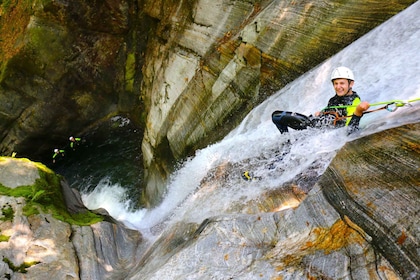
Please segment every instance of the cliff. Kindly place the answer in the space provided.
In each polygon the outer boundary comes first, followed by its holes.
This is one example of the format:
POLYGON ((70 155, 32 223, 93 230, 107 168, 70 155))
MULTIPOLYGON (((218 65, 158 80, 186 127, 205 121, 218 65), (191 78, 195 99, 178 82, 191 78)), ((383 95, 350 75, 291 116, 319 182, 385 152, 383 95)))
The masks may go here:
POLYGON ((19 155, 41 161, 53 146, 64 142, 72 134, 81 134, 97 121, 118 113, 127 113, 145 131, 142 146, 144 165, 146 169, 146 200, 153 206, 160 200, 168 174, 172 171, 174 162, 223 137, 255 106, 274 92, 332 55, 393 15, 416 1, 402 0, 385 4, 379 1, 348 2, 338 1, 225 1, 148 1, 107 0, 94 2, 76 1, 3 1, 0 10, 0 129, 0 152, 6 156, 17 150, 19 155))

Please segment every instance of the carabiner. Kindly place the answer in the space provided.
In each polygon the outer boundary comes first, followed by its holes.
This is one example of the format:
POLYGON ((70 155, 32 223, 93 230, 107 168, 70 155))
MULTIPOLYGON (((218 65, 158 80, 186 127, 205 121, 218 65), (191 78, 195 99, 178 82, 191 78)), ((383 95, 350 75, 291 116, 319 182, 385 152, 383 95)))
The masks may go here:
POLYGON ((399 107, 398 104, 397 105, 394 101, 393 103, 387 104, 385 107, 386 110, 390 112, 395 112, 398 108, 399 107))

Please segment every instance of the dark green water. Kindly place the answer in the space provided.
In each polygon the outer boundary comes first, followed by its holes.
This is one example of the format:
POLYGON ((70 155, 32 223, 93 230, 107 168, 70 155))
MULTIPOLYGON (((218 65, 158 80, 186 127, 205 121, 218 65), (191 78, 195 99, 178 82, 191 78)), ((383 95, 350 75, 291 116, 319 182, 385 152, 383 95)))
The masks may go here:
POLYGON ((107 178, 113 184, 118 184, 126 190, 126 198, 129 202, 130 208, 137 208, 141 193, 141 186, 143 178, 143 173, 141 147, 142 131, 135 127, 129 119, 124 117, 114 117, 83 135, 73 135, 73 136, 82 138, 82 142, 73 149, 68 146, 62 148, 66 151, 64 157, 59 157, 55 164, 51 163, 47 165, 57 173, 64 176, 72 188, 76 189, 83 193, 88 193, 94 190, 98 184, 102 179, 107 178))

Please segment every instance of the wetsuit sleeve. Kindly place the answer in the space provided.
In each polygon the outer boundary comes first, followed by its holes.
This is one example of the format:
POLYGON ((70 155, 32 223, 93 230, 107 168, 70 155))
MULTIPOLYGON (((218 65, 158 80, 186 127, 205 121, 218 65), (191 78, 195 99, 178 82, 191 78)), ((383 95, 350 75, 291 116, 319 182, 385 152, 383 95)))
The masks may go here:
POLYGON ((350 134, 358 130, 359 128, 359 124, 362 116, 359 116, 353 115, 349 122, 348 127, 348 134, 350 134))

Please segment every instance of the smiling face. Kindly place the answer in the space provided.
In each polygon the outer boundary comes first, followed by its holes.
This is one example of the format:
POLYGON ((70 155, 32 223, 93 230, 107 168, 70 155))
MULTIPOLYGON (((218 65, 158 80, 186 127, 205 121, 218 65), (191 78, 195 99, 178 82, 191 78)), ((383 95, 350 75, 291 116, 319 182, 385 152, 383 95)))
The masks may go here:
POLYGON ((354 83, 354 81, 349 80, 342 78, 337 79, 333 80, 333 86, 335 91, 338 96, 344 96, 348 94, 351 95, 352 93, 351 89, 354 83))

